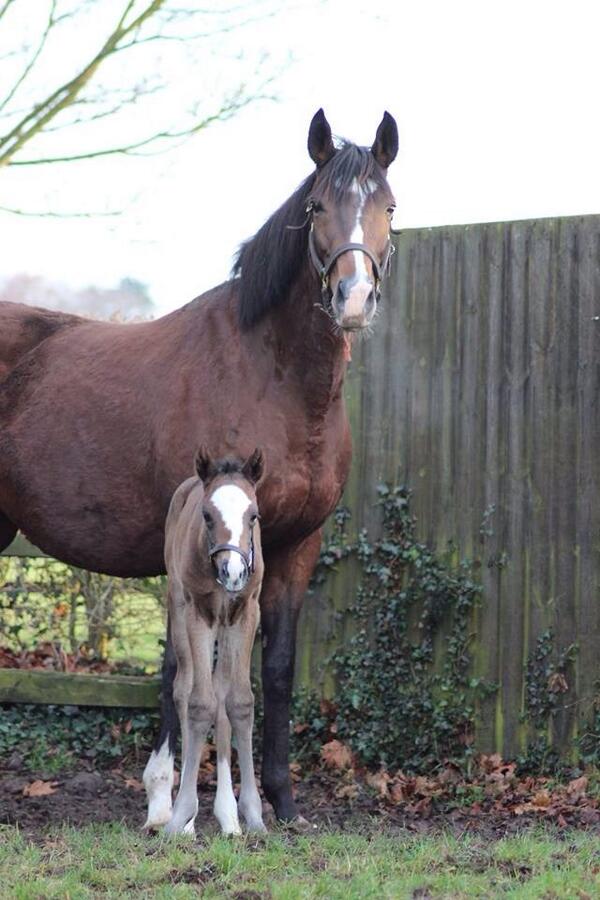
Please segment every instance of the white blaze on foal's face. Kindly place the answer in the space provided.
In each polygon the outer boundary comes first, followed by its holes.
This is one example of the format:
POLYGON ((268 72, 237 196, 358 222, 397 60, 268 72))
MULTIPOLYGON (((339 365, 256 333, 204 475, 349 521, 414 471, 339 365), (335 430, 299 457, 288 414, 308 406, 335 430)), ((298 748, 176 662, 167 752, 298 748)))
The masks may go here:
MULTIPOLYGON (((226 484, 217 488, 209 499, 222 521, 216 524, 216 529, 219 534, 218 544, 224 543, 239 547, 247 555, 249 548, 249 541, 242 542, 244 531, 248 526, 247 513, 252 503, 251 498, 239 486, 232 484, 226 484)), ((234 592, 242 589, 247 572, 242 557, 234 551, 223 551, 218 554, 216 561, 223 586, 229 591, 234 592)))

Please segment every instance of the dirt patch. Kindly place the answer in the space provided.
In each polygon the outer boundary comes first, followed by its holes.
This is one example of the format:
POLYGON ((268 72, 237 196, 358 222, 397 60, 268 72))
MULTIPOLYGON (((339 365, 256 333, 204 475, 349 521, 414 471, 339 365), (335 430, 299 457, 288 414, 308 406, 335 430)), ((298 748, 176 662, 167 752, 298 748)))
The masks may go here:
MULTIPOLYGON (((459 807, 436 802, 389 805, 367 782, 358 780, 350 799, 340 789, 340 777, 323 770, 317 770, 295 784, 296 798, 307 820, 306 831, 330 828, 348 832, 388 832, 429 834, 443 829, 458 835, 473 833, 492 840, 516 833, 548 820, 543 811, 515 814, 509 809, 500 809, 491 802, 487 807, 478 803, 459 807)), ((145 820, 145 794, 141 787, 141 767, 135 771, 122 769, 102 770, 83 760, 76 770, 55 774, 14 769, 14 759, 11 769, 0 767, 0 824, 18 825, 29 837, 44 840, 48 827, 66 824, 79 827, 100 822, 121 822, 133 828, 140 828, 145 820), (34 781, 50 785, 51 792, 38 794, 39 789, 30 793, 34 781)), ((213 833, 217 827, 212 811, 215 787, 213 781, 199 784, 199 808, 197 832, 213 833)), ((565 825, 600 832, 600 817, 596 810, 582 809, 574 811, 565 825)), ((264 805, 265 822, 270 830, 276 826, 270 806, 264 805)), ((191 881, 200 882, 210 877, 210 873, 194 871, 188 874, 191 881)), ((287 833, 293 841, 294 828, 287 833)))

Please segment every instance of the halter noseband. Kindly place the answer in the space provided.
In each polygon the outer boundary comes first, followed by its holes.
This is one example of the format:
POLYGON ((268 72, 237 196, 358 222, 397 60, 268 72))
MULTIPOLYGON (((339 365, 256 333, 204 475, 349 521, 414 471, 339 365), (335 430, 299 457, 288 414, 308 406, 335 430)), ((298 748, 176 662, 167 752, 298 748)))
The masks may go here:
POLYGON ((329 278, 332 268, 339 257, 347 252, 360 251, 369 257, 372 263, 375 278, 374 289, 377 300, 380 294, 382 278, 390 274, 391 258, 396 249, 389 238, 383 259, 379 261, 372 251, 364 244, 351 242, 340 245, 330 254, 324 262, 320 258, 316 248, 314 234, 314 222, 311 220, 308 242, 309 254, 315 268, 321 280, 321 288, 324 305, 328 304, 329 278))
MULTIPOLYGON (((250 546, 248 554, 238 546, 232 544, 224 543, 211 546, 208 555, 214 566, 214 556, 221 551, 235 551, 241 558, 244 565, 244 576, 246 580, 255 570, 255 561, 254 544, 253 527, 251 524, 250 529, 250 546)), ((219 576, 216 577, 217 582, 223 586, 219 576)))

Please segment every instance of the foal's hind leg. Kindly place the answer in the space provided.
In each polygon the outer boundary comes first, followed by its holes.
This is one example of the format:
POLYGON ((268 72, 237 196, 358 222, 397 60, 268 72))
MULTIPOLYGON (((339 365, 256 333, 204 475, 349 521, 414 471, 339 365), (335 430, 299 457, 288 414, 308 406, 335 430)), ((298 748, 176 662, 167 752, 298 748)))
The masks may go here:
POLYGON ((155 829, 164 825, 170 820, 172 813, 172 792, 174 780, 174 759, 179 729, 179 721, 173 697, 173 689, 177 668, 177 663, 171 635, 170 619, 167 630, 167 640, 162 668, 160 733, 144 771, 143 779, 148 801, 147 819, 144 828, 155 829))
POLYGON ((178 669, 174 691, 182 732, 182 765, 180 785, 171 819, 164 829, 168 833, 193 833, 198 806, 197 791, 197 780, 202 750, 208 730, 214 722, 216 711, 216 700, 212 684, 212 666, 216 628, 207 625, 197 614, 195 609, 184 601, 183 615, 172 618, 173 637, 178 663, 178 669))

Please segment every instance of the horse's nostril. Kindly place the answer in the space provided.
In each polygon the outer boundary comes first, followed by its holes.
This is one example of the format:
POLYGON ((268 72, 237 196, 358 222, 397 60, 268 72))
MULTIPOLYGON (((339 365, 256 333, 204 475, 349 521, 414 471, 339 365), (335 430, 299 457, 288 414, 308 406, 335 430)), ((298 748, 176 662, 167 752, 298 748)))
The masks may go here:
POLYGON ((228 562, 229 561, 224 561, 222 565, 222 575, 224 579, 227 579, 229 575, 228 562))

